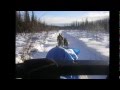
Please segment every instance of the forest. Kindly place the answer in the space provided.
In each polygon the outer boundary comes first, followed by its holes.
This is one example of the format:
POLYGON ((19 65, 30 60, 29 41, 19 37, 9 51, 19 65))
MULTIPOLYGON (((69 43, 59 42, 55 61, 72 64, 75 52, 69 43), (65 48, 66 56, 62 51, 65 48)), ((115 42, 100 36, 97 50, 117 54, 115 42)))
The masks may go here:
POLYGON ((21 15, 20 11, 16 11, 16 33, 21 33, 25 32, 23 33, 30 32, 38 32, 45 31, 58 30, 62 29, 67 30, 76 30, 74 29, 80 30, 95 31, 102 31, 109 32, 109 18, 105 18, 100 20, 94 21, 89 22, 87 18, 86 19, 86 20, 81 22, 75 21, 69 24, 66 24, 62 26, 48 25, 44 22, 41 21, 40 18, 37 18, 34 13, 35 12, 31 11, 32 12, 32 16, 30 18, 29 11, 24 11, 24 14, 21 15))

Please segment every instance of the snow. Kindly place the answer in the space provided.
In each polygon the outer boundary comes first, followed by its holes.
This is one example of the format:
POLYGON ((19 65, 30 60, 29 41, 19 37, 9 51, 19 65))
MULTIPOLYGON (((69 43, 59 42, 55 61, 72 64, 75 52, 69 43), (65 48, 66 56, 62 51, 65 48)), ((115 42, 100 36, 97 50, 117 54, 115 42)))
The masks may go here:
MULTIPOLYGON (((57 45, 57 36, 59 32, 55 31, 52 31, 48 33, 48 37, 46 33, 47 32, 35 33, 33 34, 31 39, 32 41, 32 47, 34 47, 30 50, 30 54, 29 54, 32 60, 33 57, 34 59, 39 58, 45 58, 48 51, 57 45), (46 36, 46 40, 45 38, 46 36)), ((27 40, 30 34, 31 33, 26 33, 25 35, 23 34, 17 34, 16 39, 16 63, 22 63, 21 59, 20 61, 20 56, 22 53, 24 49, 23 49, 27 43, 27 40)))
MULTIPOLYGON (((96 34, 96 32, 89 32, 89 33, 85 31, 73 30, 60 30, 58 31, 49 31, 48 34, 46 32, 36 33, 33 34, 31 40, 32 44, 32 48, 30 50, 30 54, 29 52, 30 57, 35 59, 40 58, 45 58, 47 54, 48 51, 57 45, 57 37, 60 32, 66 39, 67 39, 69 43, 69 47, 72 48, 76 48, 80 50, 80 54, 78 56, 78 60, 109 60, 109 33, 104 32, 100 32, 96 34)), ((16 59, 15 63, 21 63, 23 62, 20 57, 21 56, 24 49, 23 49, 27 43, 27 39, 29 38, 30 34, 31 33, 26 33, 28 34, 17 34, 16 37, 16 59)), ((80 78, 88 77, 86 78, 90 77, 91 78, 93 76, 84 75, 80 78)), ((98 77, 99 79, 99 76, 98 77)))
POLYGON ((73 60, 78 60, 78 57, 72 49, 66 49, 65 51, 69 53, 73 58, 73 60))
POLYGON ((81 52, 83 52, 78 55, 79 56, 79 60, 82 60, 80 59, 85 60, 109 60, 109 34, 107 33, 98 33, 97 38, 97 39, 96 41, 95 35, 92 31, 92 33, 89 32, 89 35, 87 32, 83 31, 82 32, 77 30, 74 30, 74 32, 72 31, 64 32, 64 38, 65 36, 68 40, 70 44, 71 49, 73 47, 80 49, 81 52), (70 35, 67 35, 68 34, 70 35))

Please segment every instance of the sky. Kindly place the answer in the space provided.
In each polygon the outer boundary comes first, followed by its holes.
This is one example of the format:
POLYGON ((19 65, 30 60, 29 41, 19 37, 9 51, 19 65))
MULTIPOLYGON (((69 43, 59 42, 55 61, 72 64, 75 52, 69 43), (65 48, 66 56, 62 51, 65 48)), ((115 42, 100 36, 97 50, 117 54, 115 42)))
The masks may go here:
MULTIPOLYGON (((85 21, 87 17, 88 21, 93 21, 101 19, 108 17, 109 17, 109 11, 34 11, 34 12, 36 16, 36 17, 42 21, 43 21, 48 24, 51 25, 51 24, 56 25, 67 24, 71 23, 75 21, 80 21, 78 22, 85 21)), ((31 12, 29 12, 30 14, 31 16, 31 12)))

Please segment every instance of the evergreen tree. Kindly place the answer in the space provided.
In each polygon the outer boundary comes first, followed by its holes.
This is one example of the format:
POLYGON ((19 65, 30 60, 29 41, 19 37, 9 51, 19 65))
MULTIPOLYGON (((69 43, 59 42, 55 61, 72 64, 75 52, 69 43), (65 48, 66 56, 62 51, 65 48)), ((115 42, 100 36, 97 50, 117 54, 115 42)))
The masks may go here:
POLYGON ((22 32, 23 30, 23 24, 21 16, 20 11, 16 11, 16 32, 22 32))
POLYGON ((24 18, 24 30, 25 32, 29 32, 30 30, 30 21, 29 12, 27 11, 25 11, 24 18))
POLYGON ((35 19, 34 18, 34 12, 32 10, 32 15, 31 20, 33 23, 35 19))

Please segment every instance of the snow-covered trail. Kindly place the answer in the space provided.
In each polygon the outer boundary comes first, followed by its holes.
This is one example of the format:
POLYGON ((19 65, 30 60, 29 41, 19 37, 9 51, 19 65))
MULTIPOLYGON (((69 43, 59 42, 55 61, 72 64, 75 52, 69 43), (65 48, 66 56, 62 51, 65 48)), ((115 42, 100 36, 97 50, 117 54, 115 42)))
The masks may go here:
MULTIPOLYGON (((82 41, 77 38, 72 36, 68 34, 64 31, 62 31, 62 35, 66 38, 67 38, 67 39, 69 43, 69 47, 72 48, 76 48, 80 49, 80 54, 78 56, 78 60, 109 60, 109 57, 107 57, 96 51, 96 50, 89 47, 87 47, 87 45, 82 41)), ((80 77, 79 75, 80 79, 106 79, 107 76, 105 75, 80 75, 80 77)))
POLYGON ((102 55, 99 51, 98 53, 95 49, 88 47, 87 46, 85 43, 77 38, 70 35, 65 32, 67 31, 62 31, 62 35, 66 38, 67 38, 67 39, 69 43, 69 47, 72 48, 76 48, 80 49, 80 54, 78 56, 78 60, 109 60, 109 57, 102 55))
MULTIPOLYGON (((60 30, 58 31, 50 31, 47 36, 45 40, 44 40, 45 34, 45 32, 41 33, 35 33, 32 38, 33 44, 33 48, 29 51, 31 51, 30 54, 29 54, 32 59, 41 58, 45 58, 49 50, 53 48, 57 45, 57 37, 59 33, 63 33, 62 34, 66 39, 67 37, 67 39, 69 43, 69 47, 72 48, 76 48, 80 49, 80 54, 77 56, 79 57, 78 60, 109 60, 109 54, 108 57, 102 54, 102 52, 98 52, 97 50, 87 46, 89 43, 89 41, 87 45, 86 42, 84 42, 77 37, 74 37, 75 34, 81 34, 77 32, 72 31, 74 32, 74 33, 64 30, 60 30), (44 41, 46 43, 40 43, 44 41), (73 35, 69 34, 72 33, 73 35)), ((27 43, 26 42, 25 40, 27 40, 28 36, 28 35, 27 33, 25 37, 22 35, 18 35, 16 38, 16 63, 22 63, 20 56, 22 51, 23 46, 27 43)), ((107 76, 102 76, 100 75, 101 76, 96 75, 98 76, 88 75, 83 75, 81 76, 80 74, 80 79, 103 79, 107 76)), ((87 38, 86 36, 85 34, 85 38, 87 38)), ((98 44, 97 49, 99 46, 98 44)), ((104 52, 106 49, 104 51, 104 49, 103 47, 104 52)))

